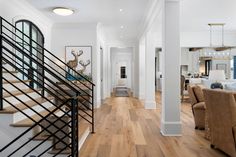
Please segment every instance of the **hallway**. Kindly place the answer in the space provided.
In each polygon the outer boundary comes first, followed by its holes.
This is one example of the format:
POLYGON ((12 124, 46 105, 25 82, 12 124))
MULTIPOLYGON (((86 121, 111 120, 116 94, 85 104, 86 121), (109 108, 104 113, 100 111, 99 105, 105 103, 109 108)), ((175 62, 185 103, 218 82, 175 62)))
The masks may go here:
MULTIPOLYGON (((104 104, 96 113, 96 133, 89 136, 89 137, 82 148, 80 154, 81 157, 163 157, 224 157, 225 155, 219 151, 212 150, 208 141, 204 139, 204 131, 195 130, 190 104, 186 103, 182 104, 182 112, 181 116, 183 125, 183 137, 163 137, 160 133, 160 107, 156 110, 145 110, 139 100, 131 97, 130 98, 122 97, 114 97, 106 100, 104 104)), ((160 95, 156 94, 157 102, 160 103, 160 95)))

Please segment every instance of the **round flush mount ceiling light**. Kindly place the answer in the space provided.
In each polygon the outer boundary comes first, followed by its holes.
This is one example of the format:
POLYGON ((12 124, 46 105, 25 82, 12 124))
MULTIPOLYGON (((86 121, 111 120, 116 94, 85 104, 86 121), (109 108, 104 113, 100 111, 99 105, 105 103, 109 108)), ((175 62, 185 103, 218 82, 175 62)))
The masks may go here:
POLYGON ((65 16, 71 15, 75 12, 71 9, 62 7, 56 7, 58 8, 54 8, 53 11, 54 13, 58 15, 65 16))

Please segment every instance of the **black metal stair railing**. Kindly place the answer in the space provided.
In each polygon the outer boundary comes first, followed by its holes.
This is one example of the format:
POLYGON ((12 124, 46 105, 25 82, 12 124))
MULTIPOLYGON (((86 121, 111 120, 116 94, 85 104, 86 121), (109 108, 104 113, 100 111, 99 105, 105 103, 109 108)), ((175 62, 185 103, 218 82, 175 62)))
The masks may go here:
MULTIPOLYGON (((29 43, 21 39, 23 38, 16 34, 18 33, 23 34, 24 38, 28 39, 28 41, 33 43, 37 46, 36 47, 32 47, 32 49, 39 53, 43 53, 43 59, 39 61, 43 62, 44 66, 42 67, 43 71, 43 75, 45 75, 44 71, 45 71, 44 67, 48 67, 50 69, 54 70, 54 72, 59 76, 66 80, 65 75, 70 75, 71 77, 75 77, 68 72, 71 71, 75 74, 81 77, 81 78, 86 81, 77 80, 78 83, 82 85, 82 87, 75 83, 71 81, 68 81, 68 84, 72 84, 77 90, 81 91, 82 95, 79 96, 82 101, 83 102, 79 101, 80 106, 81 106, 90 112, 89 114, 85 113, 85 110, 84 110, 80 107, 82 113, 84 113, 89 116, 87 117, 86 117, 81 114, 79 114, 82 118, 89 122, 92 126, 92 132, 94 132, 94 101, 93 103, 94 97, 94 87, 95 85, 89 80, 79 73, 73 69, 70 69, 70 67, 60 59, 33 40, 27 35, 15 27, 10 23, 7 21, 3 19, 3 23, 4 22, 10 27, 12 27, 12 29, 7 28, 7 26, 3 25, 3 29, 9 33, 7 33, 3 32, 3 35, 10 40, 12 40, 17 46, 29 45, 29 43), (66 67, 65 69, 58 65, 56 62, 58 62, 66 67), (20 39, 23 43, 20 43, 16 41, 16 39, 20 39), (66 73, 65 74, 64 76, 61 72, 62 72, 66 73), (13 31, 11 30, 15 30, 15 32, 13 31), (90 118, 89 120, 86 118, 90 118), (10 37, 13 36, 14 38, 10 37), (82 103, 85 102, 87 103, 82 103)), ((36 59, 38 57, 33 54, 36 59)), ((45 77, 44 76, 43 79, 43 83, 45 79, 45 77)))
MULTIPOLYGON (((37 125, 41 126, 43 130, 36 135, 40 135, 45 130, 50 132, 49 130, 41 125, 39 123, 43 121, 48 119, 46 118, 52 115, 56 116, 55 113, 56 109, 64 112, 62 108, 67 102, 67 101, 62 103, 62 106, 58 107, 55 104, 53 105, 57 107, 52 111, 50 112, 48 109, 43 106, 42 106, 45 110, 49 111, 49 114, 45 117, 43 116, 32 108, 31 108, 21 100, 14 95, 6 89, 3 86, 3 90, 9 94, 20 102, 26 106, 42 118, 39 122, 35 121, 31 117, 27 115, 18 108, 13 105, 15 104, 13 104, 6 99, 4 97, 3 99, 16 109, 34 122, 35 122, 35 125, 34 125, 28 129, 28 130, 21 134, 3 148, 2 147, 1 152, 11 145, 32 129, 37 125)), ((66 137, 67 137, 71 138, 71 141, 79 141, 75 138, 72 138, 72 134, 76 134, 78 129, 72 128, 72 124, 70 124, 69 127, 71 127, 71 130, 76 130, 75 133, 71 132, 71 133, 65 133, 64 131, 65 136, 63 137, 59 137, 55 136, 55 133, 62 130, 65 125, 57 130, 56 132, 51 133, 51 134, 48 138, 52 136, 59 139, 58 143, 59 142, 61 141, 66 137)), ((4 51, 2 51, 3 56, 2 57, 3 61, 14 67, 14 68, 20 72, 24 73, 25 72, 18 67, 13 65, 14 61, 13 60, 9 61, 5 55, 6 55, 4 51)), ((33 137, 33 138, 29 140, 20 147, 16 149, 9 154, 8 156, 12 156, 25 146, 33 140, 36 136, 33 137)), ((3 80, 10 84, 14 87, 32 100, 35 100, 12 83, 4 77, 3 76, 3 80)), ((16 78, 15 79, 20 81, 27 86, 31 87, 28 85, 24 82, 14 75, 12 73, 12 76, 16 78)), ((66 147, 58 152, 59 153, 68 147, 69 148, 72 149, 73 147, 69 147, 72 144, 65 144, 66 147)), ((77 121, 78 117, 71 117, 71 121, 70 123, 77 121)), ((66 113, 57 119, 58 120, 59 120, 63 117, 67 115, 67 116, 71 116, 67 113, 66 113)), ((39 145, 35 147, 30 151, 23 156, 25 156, 35 149, 41 145, 39 145)), ((54 93, 47 88, 44 89, 49 93, 53 94, 54 93)), ((40 95, 44 98, 48 99, 40 93, 35 90, 36 93, 40 95)), ((4 70, 11 74, 11 73, 7 68, 3 67, 4 70)), ((58 127, 54 125, 54 123, 49 122, 51 124, 47 127, 53 126, 58 127)), ((7 48, 3 46, 3 50, 8 50, 7 48)), ((37 82, 39 85, 43 86, 41 84, 35 80, 33 81, 37 82)), ((71 110, 68 112, 71 113, 76 112, 71 110)), ((56 96, 58 95, 56 95, 53 96, 59 99, 61 98, 56 96)), ((72 101, 77 101, 75 97, 72 101)), ((45 142, 47 140, 45 140, 41 142, 41 144, 45 142)), ((42 105, 37 102, 35 102, 39 105, 42 105)), ((77 106, 77 103, 74 103, 75 106, 77 106)), ((74 147, 78 148, 77 147, 76 144, 74 147)), ((50 149, 53 145, 49 147, 50 149)), ((65 123, 68 125, 67 123, 63 121, 65 123)), ((67 94, 69 93, 64 92, 67 94)), ((77 142, 73 142, 76 143, 77 145, 77 142)), ((15 56, 14 57, 18 57, 16 56, 15 56)))
POLYGON ((32 141, 46 131, 49 135, 43 140, 31 149, 19 156, 28 156, 35 151, 40 152, 37 156, 44 156, 49 150, 54 148, 58 144, 63 144, 63 148, 59 149, 53 156, 56 156, 66 150, 70 152, 67 156, 78 157, 79 151, 78 152, 79 143, 78 130, 79 116, 81 117, 91 124, 92 128, 92 132, 94 132, 94 92, 93 94, 94 87, 93 83, 73 69, 71 69, 61 60, 49 51, 18 29, 13 25, 1 17, 0 18, 0 110, 4 109, 3 102, 7 103, 33 122, 32 126, 28 128, 8 143, 2 148, 0 148, 0 154, 6 151, 9 157, 11 156, 18 155, 19 152, 32 143, 32 141), (16 86, 3 75, 3 71, 9 73, 14 79, 19 81, 33 91, 39 96, 46 100, 52 106, 49 108, 44 106, 23 90, 16 86), (42 116, 41 112, 37 111, 7 89, 3 87, 3 81, 10 85, 23 95, 25 95, 28 99, 33 101, 48 113, 42 116), (14 104, 4 97, 4 93, 5 93, 12 97, 40 118, 36 120, 22 111, 14 104), (29 85, 21 78, 15 75, 7 68, 2 64, 5 63, 13 69, 17 70, 20 74, 30 80, 29 85), (72 75, 68 72, 69 70, 81 78, 82 80, 78 80, 79 84, 67 80, 66 75, 72 75), (51 138, 57 139, 55 140, 57 141, 47 148, 42 150, 41 146, 51 138), (15 148, 9 152, 8 148, 12 147, 16 143, 20 140, 24 139, 27 138, 21 146, 15 148), (42 128, 31 138, 25 136, 36 127, 42 128), (24 48, 25 45, 30 46, 29 42, 34 43, 35 47, 30 47, 38 54, 30 53, 30 50, 24 48), (55 63, 59 62, 65 66, 65 69, 55 63), (52 97, 58 101, 55 102, 51 101, 48 96, 52 97), (57 121, 64 124, 61 126, 56 126, 57 121), (51 121, 47 118, 53 117, 57 118, 53 121, 51 121), (70 131, 64 131, 62 130, 68 127, 70 131), (56 128, 56 130, 50 131, 51 127, 56 128), (47 127, 41 124, 47 122, 47 127), (65 142, 64 139, 70 139, 69 142, 65 142), (63 134, 63 136, 58 136, 57 133, 63 134), (56 82, 60 82, 64 85, 62 86, 56 82), (19 38, 23 42, 19 43, 19 38), (58 116, 59 111, 62 115, 58 116), (27 38, 29 40, 24 40, 23 38, 27 38), (43 57, 39 57, 40 54, 43 57), (25 56, 23 58, 19 56, 25 56), (35 88, 34 84, 37 85, 35 88))

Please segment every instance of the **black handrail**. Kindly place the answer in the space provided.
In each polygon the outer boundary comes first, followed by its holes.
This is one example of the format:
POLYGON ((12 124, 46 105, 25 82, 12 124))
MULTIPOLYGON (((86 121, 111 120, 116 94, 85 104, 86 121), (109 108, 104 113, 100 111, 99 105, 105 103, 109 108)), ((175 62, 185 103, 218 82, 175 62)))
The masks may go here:
MULTIPOLYGON (((67 64, 66 64, 60 59, 49 51, 43 47, 41 47, 43 46, 39 44, 34 40, 32 39, 26 34, 17 28, 9 22, 3 18, 1 18, 1 19, 13 28, 19 32, 24 36, 31 40, 38 46, 43 49, 45 50, 43 51, 45 51, 58 60, 63 64, 68 67, 67 64)), ((89 80, 79 73, 73 69, 71 70, 88 82, 92 85, 95 86, 95 84, 89 80)), ((11 30, 10 32, 12 32, 11 30)))
MULTIPOLYGON (((11 61, 10 61, 4 57, 3 58, 3 59, 6 63, 10 65, 19 72, 23 74, 23 75, 27 75, 27 73, 23 70, 12 63, 15 63, 20 66, 22 67, 22 65, 21 65, 17 62, 12 59, 14 58, 10 58, 4 51, 3 54, 7 56, 7 57, 11 59, 11 61)), ((29 79, 31 80, 38 85, 43 88, 45 88, 44 84, 48 86, 54 90, 56 93, 57 91, 53 88, 47 83, 42 84, 33 78, 34 77, 35 77, 40 80, 41 82, 40 78, 38 78, 38 76, 33 75, 33 77, 29 79)), ((49 89, 46 88, 47 91, 51 94, 59 99, 61 98, 59 97, 57 97, 57 95, 49 90, 49 89)), ((48 78, 46 78, 47 80, 55 86, 57 87, 58 85, 54 82, 48 78)), ((59 86, 59 89, 63 92, 70 97, 73 97, 70 95, 66 92, 59 86)), ((15 54, 10 52, 12 51, 8 50, 10 54, 16 58, 18 58, 18 56, 14 55, 15 54)), ((27 65, 29 65, 28 63, 24 61, 20 58, 19 58, 22 62, 23 63, 27 65)), ((41 73, 39 72, 34 68, 30 68, 32 69, 39 74, 41 73)), ((20 82, 20 79, 19 78, 15 78, 18 79, 20 82)), ((67 97, 64 97, 62 94, 63 98, 65 98, 67 97)), ((6 71, 9 72, 11 71, 6 71)), ((30 87, 29 85, 28 87, 30 87)), ((60 94, 61 96, 61 93, 60 94)))
POLYGON ((60 142, 63 143, 63 148, 56 152, 55 157, 68 148, 71 152, 69 156, 74 157, 78 157, 79 152, 78 148, 79 144, 78 138, 78 128, 79 116, 89 122, 92 126, 92 133, 94 133, 94 88, 95 84, 79 73, 75 70, 70 68, 69 66, 56 56, 19 29, 0 16, 0 91, 0 110, 3 110, 3 100, 33 122, 31 126, 21 133, 14 139, 7 144, 7 145, 0 149, 0 153, 10 147, 35 127, 40 126, 41 130, 31 138, 27 140, 20 146, 11 151, 8 156, 11 156, 15 154, 43 132, 46 131, 50 134, 43 140, 23 155, 25 157, 40 147, 45 142, 52 137, 58 140, 48 148, 39 153, 39 157, 44 155, 49 150, 60 142), (49 102, 52 108, 48 108, 37 101, 23 90, 18 87, 13 83, 3 76, 3 70, 11 74, 14 78, 44 99, 49 102), (3 86, 3 80, 10 85, 20 93, 41 107, 47 112, 45 116, 29 105, 3 86), (40 118, 36 120, 27 114, 7 99, 3 97, 3 90, 13 98, 18 101, 33 113, 40 118), (71 73, 57 64, 54 59, 58 61, 75 74, 84 80, 86 83, 80 80, 77 80, 81 85, 75 83, 67 80, 66 76, 54 69, 54 65, 61 70, 75 78, 71 73), (24 76, 28 77, 30 80, 30 84, 27 83, 20 78, 16 76, 7 68, 3 66, 3 61, 5 62, 24 76), (58 100, 59 104, 54 103, 45 96, 45 92, 46 92, 58 100), (57 80, 62 83, 67 88, 73 92, 66 91, 63 87, 53 81, 53 79, 57 80), (31 62, 29 63, 13 52, 15 51, 25 57, 31 62), (54 123, 58 121, 63 122, 63 126, 61 128, 54 123), (57 117, 55 121, 51 122, 48 118, 51 116, 57 117), (59 131, 63 133, 64 137, 59 137, 55 134, 59 131), (63 129, 65 127, 69 127, 71 131, 66 133, 63 129), (57 129, 54 133, 48 128, 52 126, 57 129), (34 88, 34 84, 41 88, 41 92, 34 88), (49 124, 43 127, 42 123, 44 120, 49 124), (26 72, 24 66, 29 67, 30 72, 26 72), (59 117, 55 114, 60 111, 63 114, 59 117), (64 142, 64 138, 68 138, 70 138, 70 142, 64 142), (31 52, 31 51, 35 50, 41 57, 31 52), (29 45, 30 50, 24 48, 24 45, 29 45), (88 111, 80 107, 79 104, 83 105, 88 111), (30 44, 24 40, 24 38, 29 39, 30 44), (18 36, 15 31, 23 36, 23 38, 18 36), (63 117, 70 118, 64 122, 63 117), (19 38, 23 43, 16 42, 19 38), (78 112, 81 111, 86 114, 82 115, 78 112), (45 76, 45 73, 51 76, 49 77, 45 76), (33 67, 32 64, 37 66, 37 68, 33 67), (48 55, 44 55, 45 51, 48 55), (92 106, 88 107, 87 104, 92 106), (35 47, 31 45, 37 45, 35 47), (60 92, 56 91, 60 90, 60 92))
MULTIPOLYGON (((19 60, 23 63, 30 67, 31 66, 23 60, 18 56, 16 55, 4 46, 3 49, 4 49, 13 56, 19 60)), ((62 91, 71 97, 73 96, 71 95, 70 95, 65 91, 57 84, 51 80, 47 77, 45 79, 47 80, 62 91)), ((84 100, 89 103, 92 104, 92 102, 91 102, 82 95, 79 96, 83 98, 83 100, 84 100)), ((36 70, 36 69, 31 67, 33 69, 35 70, 34 71, 40 74, 41 73, 36 70)), ((9 62, 7 63, 12 65, 12 67, 16 68, 16 66, 14 66, 11 62, 10 64, 9 62)), ((20 63, 15 62, 18 64, 20 63)), ((20 69, 17 70, 21 71, 20 69)), ((27 75, 25 72, 24 74, 27 75)), ((37 81, 35 80, 34 80, 35 82, 37 81)), ((6 55, 5 52, 4 54, 6 55)), ((4 57, 3 59, 5 59, 4 57)), ((23 73, 23 71, 21 72, 23 73)), ((47 84, 46 82, 45 84, 47 84)))
MULTIPOLYGON (((59 68, 65 72, 70 75, 74 78, 76 79, 76 77, 75 77, 68 72, 56 63, 51 59, 45 55, 44 56, 44 57, 59 68)), ((13 39, 7 34, 3 32, 3 35, 7 36, 8 38, 14 41, 18 45, 22 46, 21 43, 20 43, 13 39)), ((92 89, 89 87, 81 81, 78 80, 80 83, 90 90, 92 89)), ((8 28, 4 27, 5 28, 15 36, 21 39, 18 35, 10 31, 8 28)), ((30 46, 30 44, 24 41, 23 40, 23 45, 27 45, 30 46)), ((33 49, 40 53, 41 53, 37 48, 33 47, 32 47, 33 49)), ((29 50, 25 49, 25 50, 29 52, 29 50)), ((80 87, 75 84, 74 85, 78 87, 80 87)), ((42 61, 45 63, 47 62, 42 61)), ((60 74, 59 72, 56 73, 60 74)), ((44 58, 43 59, 44 61, 44 58)), ((71 68, 70 69, 71 71, 71 68)))
MULTIPOLYGON (((3 52, 2 48, 3 44, 2 40, 2 36, 0 36, 0 110, 3 110, 3 90, 2 89, 3 85, 2 76, 3 76, 2 69, 3 65, 2 60, 2 50, 3 52)), ((0 34, 2 34, 3 33, 2 28, 2 18, 0 15, 0 27, 1 25, 0 30, 0 34)))
MULTIPOLYGON (((82 98, 86 101, 87 101, 89 100, 83 97, 85 96, 81 95, 81 99, 82 98)), ((82 91, 88 95, 86 96, 90 96, 91 98, 91 95, 90 95, 86 92, 84 90, 82 91)), ((76 85, 81 91, 82 89, 80 87, 75 84, 73 85, 76 85)), ((92 102, 88 102, 93 106, 93 99, 92 102)), ((15 40, 11 38, 12 40, 18 44, 19 44, 19 43, 15 41, 15 40)), ((6 33, 5 35, 9 38, 10 38, 6 33)), ((51 61, 55 64, 56 63, 51 60, 50 61, 51 61)), ((61 75, 62 76, 60 72, 59 75, 61 75)), ((93 93, 93 89, 92 87, 92 91, 93 93)), ((48 66, 51 68, 53 67, 48 66)), ((9 28, 8 30, 10 31, 9 28)), ((60 68, 62 69, 61 66, 60 68)), ((83 82, 82 84, 84 85, 83 82)), ((85 86, 87 87, 86 84, 85 86)), ((89 86, 88 88, 90 89, 89 86)), ((84 106, 86 107, 85 104, 84 106)), ((14 35, 15 35, 15 34, 14 33, 14 35)), ((26 50, 27 52, 27 49, 26 50)), ((38 50, 37 49, 37 51, 38 51, 38 50)), ((37 57, 37 56, 36 55, 36 57, 37 57)), ((48 65, 48 64, 47 63, 47 65, 48 65)), ((57 64, 57 66, 58 66, 58 65, 57 64)), ((63 70, 64 70, 64 69, 63 68, 63 70)), ((57 72, 57 71, 56 70, 56 72, 57 72)), ((63 75, 63 77, 64 77, 64 76, 63 75)))
MULTIPOLYGON (((23 136, 30 131, 36 126, 40 126, 44 129, 46 129, 46 131, 50 132, 52 131, 47 130, 45 127, 40 124, 43 120, 47 119, 47 117, 48 117, 52 114, 49 114, 40 120, 38 121, 36 121, 25 113, 20 110, 20 109, 15 106, 10 102, 7 99, 3 98, 3 99, 16 109, 26 116, 28 118, 34 122, 36 124, 34 124, 29 128, 18 136, 14 140, 9 143, 4 147, 0 150, 0 152, 4 151, 6 149, 11 145, 14 143, 23 136)), ((52 113, 56 111, 58 109, 56 108, 52 111, 51 111, 52 113)), ((59 139, 61 138, 56 136, 54 136, 59 139)), ((11 93, 5 89, 8 93, 9 92, 10 95, 11 93)), ((12 96, 14 96, 13 94, 12 96)), ((53 134, 52 132, 51 134, 53 134)))
MULTIPOLYGON (((87 94, 85 95, 93 98, 92 96, 79 87, 77 86, 82 92, 83 90, 83 93, 87 94)), ((93 102, 91 102, 82 95, 80 96, 86 101, 88 101, 92 106, 93 104, 93 102)), ((11 52, 11 55, 15 56, 16 55, 9 50, 7 50, 10 54, 11 52)), ((21 61, 22 61, 22 60, 18 55, 16 58, 21 61)), ((2 47, 5 49, 6 49, 6 47, 2 47)), ((62 77, 63 75, 59 73, 62 77)), ((30 66, 28 63, 27 66, 30 66)), ((56 86, 59 87, 60 89, 60 86, 56 86)), ((9 39, 8 42, 10 42, 9 39)), ((28 53, 27 56, 29 56, 28 53)), ((4 39, 6 39, 5 37, 4 39)), ((11 44, 13 44, 12 42, 11 44)), ((52 68, 51 66, 50 68, 52 68)), ((45 62, 45 64, 46 64, 46 63, 45 62)), ((51 83, 52 83, 52 82, 51 81, 51 83)), ((92 89, 93 91, 93 88, 92 89)))
MULTIPOLYGON (((52 89, 54 91, 51 91, 47 88, 45 88, 45 86, 33 78, 33 77, 29 79, 32 81, 34 81, 34 83, 35 83, 39 86, 46 89, 49 94, 50 94, 57 98, 58 100, 59 98, 61 102, 62 101, 64 100, 62 99, 55 94, 54 92, 58 92, 48 84, 47 83, 43 83, 52 89)), ((15 63, 20 66, 22 67, 22 65, 21 65, 17 62, 16 62, 11 58, 10 58, 12 62, 11 62, 5 58, 3 56, 3 59, 6 63, 10 65, 19 72, 25 75, 27 75, 27 73, 23 70, 12 63, 15 63)), ((14 75, 11 75, 16 79, 23 83, 23 81, 14 75)), ((9 73, 10 73, 10 71, 3 67, 3 69, 7 70, 5 71, 9 73)), ((65 100, 66 98, 66 97, 60 93, 59 93, 65 100)), ((39 76, 32 75, 35 77, 41 81, 38 77, 39 76)), ((26 84, 27 87, 31 88, 31 86, 26 84)), ((4 53, 3 54, 7 56, 9 56, 4 53)), ((67 94, 66 92, 65 94, 67 94)))
MULTIPOLYGON (((15 54, 11 52, 12 51, 6 50, 10 53, 12 54, 10 55, 16 56, 14 57, 18 59, 22 62, 24 62, 27 66, 31 66, 29 64, 25 63, 22 59, 17 56, 13 55, 15 54)), ((84 101, 85 99, 85 101, 90 103, 91 104, 92 104, 89 100, 83 97, 83 95, 80 95, 81 99, 82 97, 84 101)), ((92 124, 95 122, 91 121, 93 122, 88 121, 84 116, 83 118, 80 114, 81 117, 87 121, 92 124)), ((88 109, 88 107, 86 105, 82 104, 84 106, 88 109)), ((52 84, 54 82, 52 82, 49 80, 52 84)), ((82 110, 84 112, 87 114, 86 112, 82 110)), ((36 71, 38 70, 33 69, 36 71)), ((5 46, 4 49, 6 49, 5 46)), ((58 86, 59 88, 61 87, 59 86, 58 86)), ((93 119, 93 114, 92 117, 93 119)), ((89 94, 88 96, 90 96, 89 94)), ((92 107, 93 109, 93 106, 92 107)))
MULTIPOLYGON (((17 51, 21 52, 25 57, 26 55, 28 59, 29 58, 42 68, 44 65, 43 65, 37 60, 32 57, 28 54, 23 51, 23 50, 18 47, 13 43, 11 41, 4 37, 2 37, 2 40, 6 42, 11 46, 16 49, 17 49, 17 51)), ((55 75, 55 73, 49 69, 45 67, 44 66, 45 71, 46 71, 50 74, 52 75, 59 80, 68 87, 72 90, 76 92, 78 92, 77 89, 72 86, 67 82, 61 78, 57 75, 55 75)), ((1 47, 4 48, 6 50, 8 49, 4 46, 1 47)), ((11 52, 7 51, 10 53, 13 53, 11 52)))

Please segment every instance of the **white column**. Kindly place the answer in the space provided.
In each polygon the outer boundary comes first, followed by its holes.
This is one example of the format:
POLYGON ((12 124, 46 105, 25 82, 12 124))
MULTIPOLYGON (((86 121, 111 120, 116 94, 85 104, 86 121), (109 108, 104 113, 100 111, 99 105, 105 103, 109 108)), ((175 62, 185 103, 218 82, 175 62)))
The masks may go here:
POLYGON ((140 41, 139 44, 139 98, 140 100, 144 100, 145 98, 145 39, 144 39, 140 41))
POLYGON ((150 33, 152 32, 148 32, 146 33, 145 48, 145 109, 156 109, 155 91, 155 47, 154 42, 155 42, 152 34, 150 33))
POLYGON ((162 102, 162 106, 161 133, 165 136, 180 136, 182 131, 181 127, 180 112, 180 17, 179 12, 180 7, 179 0, 163 0, 163 25, 162 29, 163 55, 164 55, 163 62, 164 66, 163 67, 163 79, 162 102))

